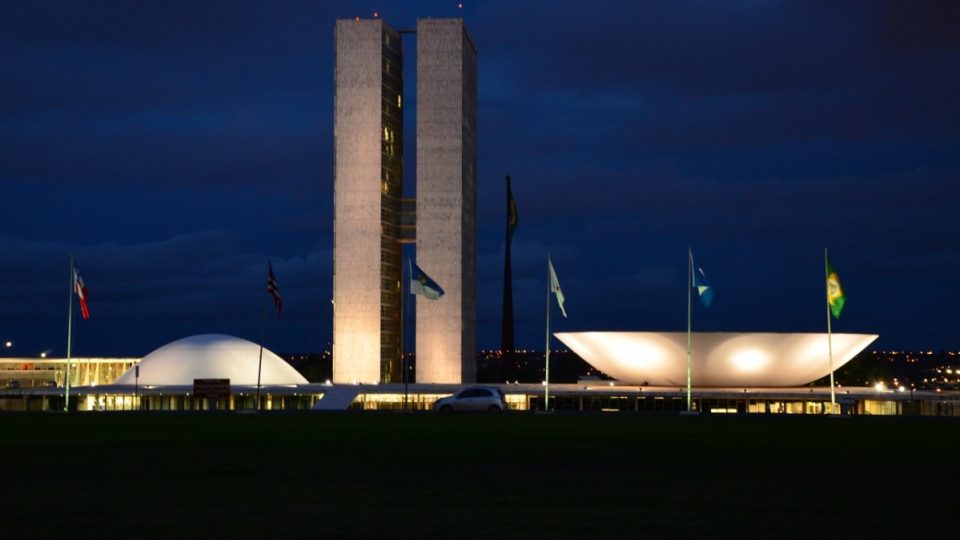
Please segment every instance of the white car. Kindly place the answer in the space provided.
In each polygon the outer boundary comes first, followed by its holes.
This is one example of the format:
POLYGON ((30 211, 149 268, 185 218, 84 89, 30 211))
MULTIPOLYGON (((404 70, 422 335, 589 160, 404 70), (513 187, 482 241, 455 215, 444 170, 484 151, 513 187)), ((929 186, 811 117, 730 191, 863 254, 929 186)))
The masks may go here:
POLYGON ((479 386, 467 388, 452 396, 437 400, 434 404, 433 409, 441 413, 466 412, 477 412, 500 413, 506 411, 508 407, 503 393, 498 387, 488 387, 479 386))

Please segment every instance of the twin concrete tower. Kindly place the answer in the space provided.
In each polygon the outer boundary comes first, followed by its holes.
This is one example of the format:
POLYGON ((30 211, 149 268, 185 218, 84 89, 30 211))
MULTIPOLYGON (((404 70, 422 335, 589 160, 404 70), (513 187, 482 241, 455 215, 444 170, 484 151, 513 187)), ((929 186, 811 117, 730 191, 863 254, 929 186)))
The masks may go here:
POLYGON ((402 320, 405 302, 412 300, 406 290, 402 244, 416 244, 416 263, 446 291, 438 300, 419 299, 416 308, 416 382, 421 383, 454 383, 475 381, 476 332, 476 50, 461 19, 418 19, 416 30, 416 199, 403 199, 403 107, 408 104, 403 93, 403 51, 401 33, 380 20, 337 20, 334 113, 334 187, 333 378, 335 383, 394 383, 402 381, 402 320))

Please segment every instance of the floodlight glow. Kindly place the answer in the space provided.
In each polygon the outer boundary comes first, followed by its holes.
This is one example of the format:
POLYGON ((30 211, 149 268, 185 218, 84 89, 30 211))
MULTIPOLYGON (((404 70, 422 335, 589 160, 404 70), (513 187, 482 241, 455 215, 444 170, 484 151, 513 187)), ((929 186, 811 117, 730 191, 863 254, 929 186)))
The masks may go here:
POLYGON ((740 372, 754 372, 764 368, 769 363, 769 359, 763 350, 756 349, 747 349, 735 353, 731 356, 731 360, 740 372))

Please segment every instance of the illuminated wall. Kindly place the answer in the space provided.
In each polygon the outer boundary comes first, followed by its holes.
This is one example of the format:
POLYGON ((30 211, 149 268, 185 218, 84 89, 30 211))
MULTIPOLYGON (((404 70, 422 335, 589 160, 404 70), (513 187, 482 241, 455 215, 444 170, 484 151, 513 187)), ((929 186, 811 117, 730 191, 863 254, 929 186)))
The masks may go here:
POLYGON ((422 383, 448 383, 471 382, 475 380, 476 328, 476 50, 461 19, 424 19, 417 22, 417 210, 416 250, 418 265, 443 287, 446 294, 438 300, 417 299, 416 358, 416 381, 422 383))
MULTIPOLYGON (((691 376, 692 386, 739 387, 781 387, 803 385, 830 374, 827 334, 820 333, 755 333, 697 332, 692 334, 691 376)), ((687 354, 687 334, 682 332, 573 332, 555 334, 564 344, 597 369, 619 381, 630 384, 675 387, 686 386, 687 354)), ((832 334, 833 370, 840 368, 876 339, 877 335, 855 334, 832 334)))
POLYGON ((336 24, 336 52, 334 112, 334 264, 333 293, 334 309, 333 378, 336 383, 366 382, 397 382, 400 374, 401 248, 399 241, 399 213, 402 190, 402 51, 400 35, 380 19, 367 20, 338 20, 336 24))

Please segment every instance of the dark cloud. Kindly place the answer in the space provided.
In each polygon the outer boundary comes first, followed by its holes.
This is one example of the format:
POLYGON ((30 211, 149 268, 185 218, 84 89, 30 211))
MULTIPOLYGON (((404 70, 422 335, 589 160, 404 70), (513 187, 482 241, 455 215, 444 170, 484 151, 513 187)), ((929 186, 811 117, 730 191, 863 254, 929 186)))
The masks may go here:
MULTIPOLYGON (((686 323, 686 249, 690 246, 718 289, 715 306, 696 315, 697 328, 725 330, 823 330, 822 249, 829 246, 851 299, 837 329, 879 332, 881 347, 958 347, 953 327, 960 288, 952 278, 960 264, 955 211, 960 172, 960 14, 954 2, 518 2, 467 2, 464 10, 439 0, 408 3, 342 2, 56 2, 12 4, 0 22, 0 279, 9 285, 0 298, 0 321, 28 355, 63 342, 67 257, 74 252, 90 287, 94 318, 82 325, 77 349, 92 354, 141 354, 171 339, 198 332, 221 331, 258 339, 264 262, 272 257, 286 302, 284 320, 268 324, 268 340, 279 350, 317 350, 330 340, 333 34, 335 18, 383 14, 395 27, 412 28, 416 18, 463 15, 479 51, 479 345, 498 344, 501 302, 505 173, 512 175, 521 218, 513 251, 518 343, 542 348, 546 254, 550 251, 569 301, 570 319, 555 320, 559 329, 681 329, 686 323)), ((415 174, 412 143, 408 142, 408 186, 415 174)), ((413 38, 405 42, 412 68, 413 38)))
MULTIPOLYGON (((235 334, 255 338, 265 300, 266 254, 243 251, 235 234, 223 231, 204 231, 140 245, 109 242, 90 245, 31 242, 0 236, 0 259, 9 287, 0 301, 0 318, 9 326, 32 325, 34 331, 46 338, 27 338, 24 347, 33 344, 35 348, 59 333, 59 327, 65 324, 69 284, 68 262, 70 254, 76 254, 76 264, 88 287, 91 310, 95 316, 81 323, 86 333, 105 337, 114 336, 95 354, 126 354, 127 340, 114 334, 119 330, 143 333, 160 328, 167 332, 177 329, 186 334, 208 332, 207 325, 213 322, 235 334)), ((284 315, 288 333, 294 335, 305 328, 312 328, 312 321, 325 315, 320 298, 330 299, 329 280, 332 259, 330 249, 290 258, 272 258, 285 300, 284 315)), ((145 353, 143 344, 136 344, 136 352, 145 353)))

